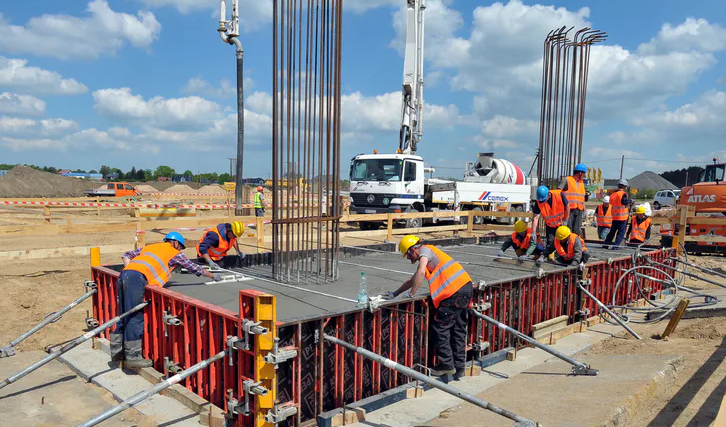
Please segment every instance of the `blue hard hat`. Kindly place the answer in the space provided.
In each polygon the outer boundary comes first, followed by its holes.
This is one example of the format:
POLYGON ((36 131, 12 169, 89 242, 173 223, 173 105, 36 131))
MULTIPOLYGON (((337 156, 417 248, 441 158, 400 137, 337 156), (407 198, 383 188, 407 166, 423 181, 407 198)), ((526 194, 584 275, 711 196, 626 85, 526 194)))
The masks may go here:
POLYGON ((543 202, 547 200, 549 194, 549 190, 547 186, 542 185, 537 188, 536 196, 538 201, 543 202))
POLYGON ((166 242, 171 240, 176 241, 180 243, 183 249, 185 249, 185 240, 183 236, 178 232, 169 232, 164 238, 164 242, 166 242))
POLYGON ((580 163, 576 165, 574 169, 575 172, 580 172, 587 173, 588 171, 588 169, 586 165, 582 163, 580 163))

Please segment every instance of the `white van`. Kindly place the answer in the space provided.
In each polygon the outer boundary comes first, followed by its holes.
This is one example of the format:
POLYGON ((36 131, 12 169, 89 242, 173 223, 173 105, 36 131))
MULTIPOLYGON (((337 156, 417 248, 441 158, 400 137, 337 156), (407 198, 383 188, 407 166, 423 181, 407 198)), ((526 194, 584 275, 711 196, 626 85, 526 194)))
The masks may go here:
POLYGON ((659 210, 662 206, 676 206, 679 195, 681 190, 661 190, 656 193, 654 197, 653 206, 655 210, 659 210))

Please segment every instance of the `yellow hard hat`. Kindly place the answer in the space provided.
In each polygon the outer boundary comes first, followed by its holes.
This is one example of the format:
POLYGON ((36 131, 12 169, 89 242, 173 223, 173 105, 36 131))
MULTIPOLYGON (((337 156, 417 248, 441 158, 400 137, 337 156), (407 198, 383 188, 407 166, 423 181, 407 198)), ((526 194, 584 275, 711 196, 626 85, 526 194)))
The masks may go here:
POLYGON ((566 226, 561 226, 557 228, 555 236, 557 240, 563 240, 569 237, 571 233, 571 230, 566 226))
POLYGON ((399 244, 399 249, 403 256, 405 258, 408 251, 411 247, 417 244, 421 239, 413 235, 405 235, 401 240, 399 244))
POLYGON ((231 223, 231 229, 233 233, 236 237, 241 237, 245 229, 245 227, 243 223, 238 221, 234 221, 236 222, 231 223))
POLYGON ((635 212, 637 213, 635 214, 645 214, 646 212, 646 210, 644 206, 641 205, 637 207, 635 212))
POLYGON ((524 232, 527 228, 527 224, 523 221, 521 220, 519 220, 515 222, 514 227, 515 232, 520 233, 524 232))

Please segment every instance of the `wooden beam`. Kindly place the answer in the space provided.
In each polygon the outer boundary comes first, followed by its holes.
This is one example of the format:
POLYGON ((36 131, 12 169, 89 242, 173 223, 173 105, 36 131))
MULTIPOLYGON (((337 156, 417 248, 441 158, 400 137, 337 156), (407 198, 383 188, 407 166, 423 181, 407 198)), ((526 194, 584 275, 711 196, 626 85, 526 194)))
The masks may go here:
MULTIPOLYGON (((93 246, 84 246, 80 247, 67 247, 44 249, 23 250, 0 252, 0 261, 20 260, 41 259, 80 256, 89 256, 93 246)), ((121 244, 119 245, 107 245, 100 248, 102 253, 122 253, 132 249, 134 244, 121 244)))
MULTIPOLYGON (((467 225, 451 225, 449 226, 439 226, 431 227, 392 229, 392 235, 411 234, 418 234, 446 231, 465 230, 467 229, 467 225)), ((341 232, 340 234, 341 238, 346 237, 358 237, 381 236, 388 236, 388 229, 383 230, 361 231, 341 232)))
POLYGON ((691 301, 685 298, 680 300, 679 304, 671 318, 665 330, 661 336, 661 338, 665 338, 675 331, 676 328, 687 308, 690 302, 691 301))
POLYGON ((726 243, 726 236, 712 236, 706 235, 692 236, 690 235, 685 237, 685 242, 711 243, 726 243))

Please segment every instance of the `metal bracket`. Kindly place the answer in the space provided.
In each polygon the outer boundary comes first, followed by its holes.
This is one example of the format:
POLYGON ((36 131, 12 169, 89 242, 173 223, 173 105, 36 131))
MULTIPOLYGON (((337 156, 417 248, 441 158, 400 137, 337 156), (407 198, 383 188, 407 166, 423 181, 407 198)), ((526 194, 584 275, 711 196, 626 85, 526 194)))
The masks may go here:
POLYGON ((16 354, 15 351, 15 347, 10 345, 0 348, 0 358, 10 357, 16 354))
POLYGON ((546 274, 545 270, 541 267, 538 267, 536 273, 537 280, 538 279, 540 279, 546 275, 546 274))
POLYGON ((489 303, 477 303, 472 305, 472 310, 482 313, 487 311, 491 308, 491 304, 489 303))
POLYGON ((380 304, 384 301, 382 296, 376 296, 374 297, 369 297, 368 302, 368 306, 367 308, 370 313, 374 313, 376 311, 380 308, 380 304))
POLYGON ((168 314, 168 312, 163 310, 162 315, 162 321, 164 325, 164 336, 168 338, 167 325, 174 326, 178 326, 182 324, 182 322, 178 317, 168 314))
POLYGON ((477 284, 479 290, 481 290, 485 289, 487 285, 485 280, 479 280, 477 284))
POLYGON ((290 347, 279 349, 279 338, 275 337, 273 345, 273 350, 264 356, 265 363, 274 365, 274 367, 277 371, 278 365, 296 357, 298 353, 296 348, 290 347))
MULTIPOLYGON (((255 382, 252 380, 247 380, 243 382, 244 398, 244 402, 242 411, 242 415, 247 416, 251 414, 251 410, 250 409, 252 396, 256 395, 263 396, 267 395, 268 391, 265 387, 261 386, 261 382, 255 382)), ((238 410, 235 412, 240 413, 238 410)))
POLYGON ((245 335, 240 348, 243 350, 251 350, 250 335, 265 335, 268 333, 268 329, 261 326, 262 322, 255 322, 247 319, 243 319, 243 330, 245 335))
POLYGON ((178 374, 184 370, 185 369, 181 367, 175 362, 168 357, 164 357, 164 372, 166 377, 168 378, 170 373, 174 375, 178 374))
POLYGON ((482 352, 486 350, 486 349, 490 347, 490 342, 486 341, 481 341, 474 343, 472 346, 472 350, 478 352, 482 352))
POLYGON ((276 425, 283 422, 288 418, 297 414, 298 412, 298 408, 296 405, 292 404, 279 405, 275 404, 272 410, 268 411, 265 415, 265 421, 272 424, 276 425))
POLYGON ((98 320, 94 318, 90 317, 85 318, 85 322, 88 328, 93 329, 97 328, 100 324, 98 320))
POLYGON ((590 317, 591 311, 588 309, 584 309, 582 310, 578 310, 577 313, 582 319, 586 319, 590 317))
POLYGON ((97 289, 97 284, 93 281, 85 281, 84 284, 85 287, 89 290, 97 289))
POLYGON ((588 365, 581 366, 573 365, 572 367, 572 371, 571 371, 573 375, 578 375, 597 376, 599 372, 597 369, 593 369, 588 365))

